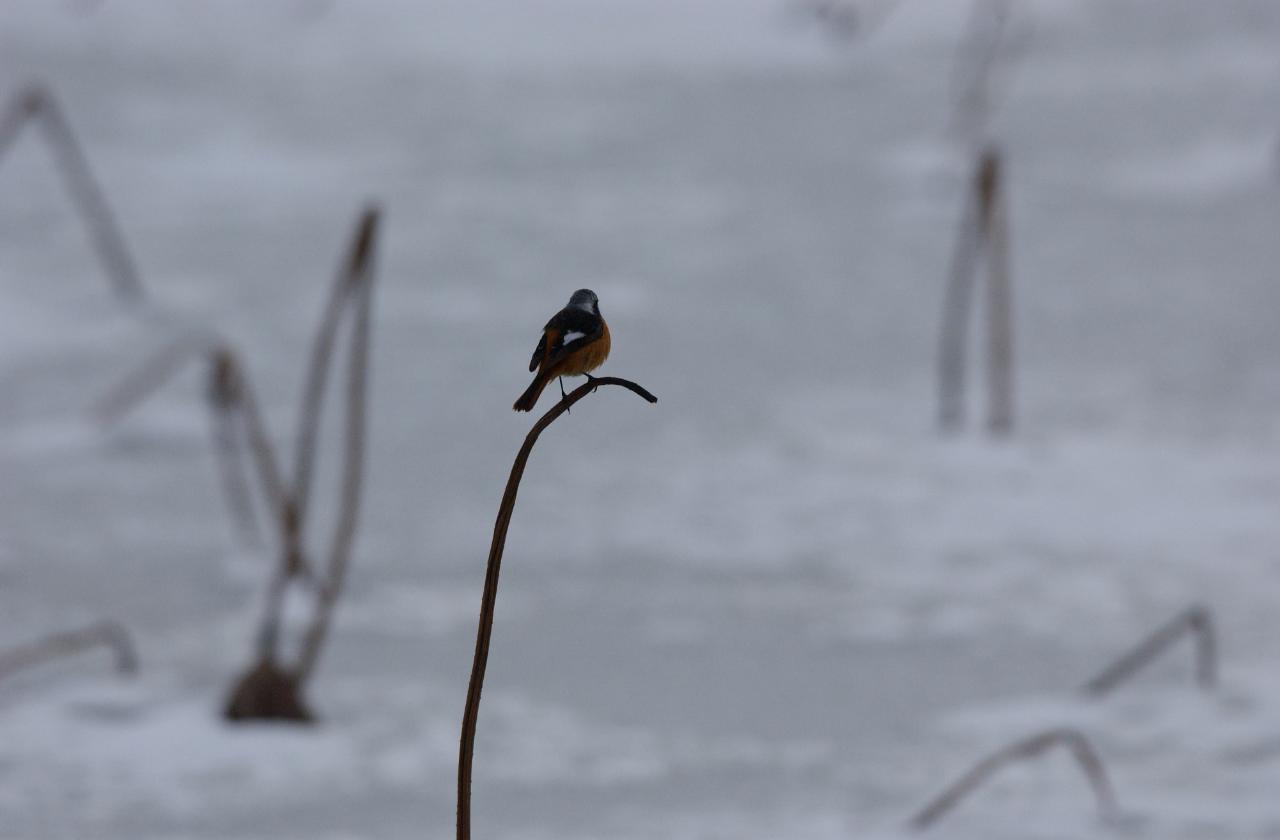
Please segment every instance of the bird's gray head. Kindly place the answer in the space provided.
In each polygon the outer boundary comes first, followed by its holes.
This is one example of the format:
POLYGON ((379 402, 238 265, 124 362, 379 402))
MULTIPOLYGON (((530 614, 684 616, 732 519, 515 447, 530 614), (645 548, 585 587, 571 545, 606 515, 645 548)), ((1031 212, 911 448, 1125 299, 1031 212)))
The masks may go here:
POLYGON ((568 306, 582 309, 596 315, 600 315, 597 295, 592 291, 588 289, 581 289, 574 292, 570 299, 568 306))

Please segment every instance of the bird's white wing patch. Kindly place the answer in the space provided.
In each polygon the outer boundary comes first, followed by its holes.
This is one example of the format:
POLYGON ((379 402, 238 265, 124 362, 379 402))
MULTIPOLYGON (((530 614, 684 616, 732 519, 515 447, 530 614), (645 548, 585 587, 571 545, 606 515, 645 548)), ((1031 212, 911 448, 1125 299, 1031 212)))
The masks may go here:
POLYGON ((577 331, 566 332, 562 337, 562 345, 566 345, 576 340, 585 336, 585 333, 577 331))

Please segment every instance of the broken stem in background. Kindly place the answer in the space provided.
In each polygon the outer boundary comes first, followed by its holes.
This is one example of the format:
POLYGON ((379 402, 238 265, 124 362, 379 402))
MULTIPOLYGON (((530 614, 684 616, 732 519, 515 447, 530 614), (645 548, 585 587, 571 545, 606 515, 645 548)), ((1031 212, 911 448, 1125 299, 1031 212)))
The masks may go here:
POLYGON ((457 840, 470 840, 470 797, 473 753, 480 700, 487 663, 496 603, 498 579, 508 530, 520 482, 533 447, 542 432, 556 419, 589 394, 604 386, 614 385, 626 388, 651 403, 657 403, 657 398, 636 383, 614 377, 592 378, 565 396, 536 422, 528 434, 514 461, 498 512, 487 562, 472 670, 469 682, 461 730, 459 750, 457 804, 457 840))
POLYGON ((236 354, 226 346, 186 336, 161 348, 98 400, 92 412, 103 422, 114 422, 172 378, 186 360, 203 355, 209 367, 207 392, 213 429, 213 452, 219 461, 227 503, 242 532, 254 527, 251 496, 240 456, 241 443, 247 447, 263 500, 277 529, 284 556, 296 558, 292 564, 282 561, 271 581, 256 643, 261 655, 268 659, 276 647, 286 579, 301 565, 293 503, 246 371, 236 354))
POLYGON ((1012 290, 1009 266, 1008 226, 1002 177, 1000 152, 992 147, 984 153, 980 164, 978 181, 983 235, 987 268, 988 407, 987 426, 991 435, 1004 436, 1012 432, 1014 417, 1012 290))
POLYGON ((314 455, 322 416, 322 405, 341 319, 355 295, 356 306, 363 310, 367 307, 367 283, 378 218, 378 212, 369 208, 361 217, 348 254, 335 281, 313 344, 299 416, 299 427, 295 442, 293 487, 299 520, 304 524, 308 513, 314 455))
MULTIPOLYGON (((296 669, 298 682, 305 682, 312 672, 326 636, 333 610, 344 583, 360 508, 366 433, 367 373, 369 357, 373 276, 373 248, 379 216, 377 208, 365 211, 358 229, 344 285, 355 298, 355 313, 352 328, 345 407, 345 439, 338 518, 330 545, 325 577, 314 617, 303 639, 296 669)), ((314 415, 303 414, 304 429, 318 426, 323 389, 321 385, 313 399, 304 403, 314 411, 314 415)), ((295 501, 300 521, 305 513, 307 493, 303 484, 295 486, 295 501)), ((297 472, 300 481, 310 481, 311 454, 309 450, 305 456, 306 470, 297 472)), ((312 367, 327 366, 327 359, 316 358, 312 367)), ((331 328, 326 317, 326 329, 336 330, 336 317, 331 328)), ((312 431, 310 448, 314 449, 314 431, 312 431)), ((317 341, 317 353, 324 342, 317 341)), ((305 453, 299 451, 300 461, 305 453)))
POLYGON ((245 450, 278 540, 279 561, 272 567, 255 645, 255 664, 236 682, 226 713, 230 719, 313 719, 301 699, 301 687, 316 666, 346 576, 360 508, 364 458, 374 252, 380 211, 371 205, 361 213, 347 254, 335 280, 313 346, 298 420, 293 481, 288 483, 274 449, 247 371, 237 355, 221 340, 187 337, 166 345, 104 395, 93 410, 102 422, 113 422, 171 379, 185 361, 203 354, 209 365, 208 393, 214 444, 229 509, 242 534, 257 533, 249 481, 245 473, 245 450), (323 580, 308 560, 303 538, 314 476, 313 468, 333 353, 344 318, 352 321, 344 408, 345 440, 338 508, 323 580), (316 594, 315 610, 301 643, 294 667, 278 664, 285 595, 294 583, 309 583, 316 594))
POLYGON ((227 354, 226 363, 235 379, 238 404, 253 463, 257 467, 258 483, 271 516, 279 542, 280 560, 274 567, 264 603, 264 611, 255 642, 260 660, 273 661, 281 627, 285 592, 290 578, 310 573, 304 557, 292 494, 286 484, 250 382, 235 357, 227 354))
POLYGON ((49 90, 39 85, 31 85, 17 94, 0 117, 0 158, 7 151, 27 121, 38 121, 73 204, 86 227, 108 279, 119 296, 131 302, 141 301, 144 297, 143 286, 136 266, 114 215, 92 173, 83 150, 62 110, 49 90))
POLYGON ((245 461, 246 420, 238 410, 240 398, 239 375, 230 351, 217 353, 209 365, 207 397, 210 408, 211 435, 222 488, 228 511, 241 541, 250 545, 261 545, 261 538, 253 504, 253 498, 245 461))
POLYGON ((1193 605, 1176 616, 1085 684, 1082 689, 1086 694, 1104 695, 1151 662, 1183 636, 1190 635, 1194 641, 1195 670, 1197 682, 1203 690, 1211 690, 1216 686, 1218 669, 1216 634, 1210 609, 1202 605, 1193 605))
POLYGON ((1094 794, 1100 815, 1105 819, 1113 817, 1118 813, 1116 800, 1103 763, 1087 738, 1078 730, 1071 728, 1056 728, 1037 734, 1001 749, 981 761, 940 794, 912 818, 909 824, 914 831, 927 829, 948 812, 998 770, 1009 763, 1035 758, 1055 746, 1062 746, 1070 751, 1089 783, 1094 794))
POLYGON ((240 447, 247 444, 265 500, 275 518, 284 518, 288 502, 283 475, 268 437, 243 365, 233 351, 219 340, 204 336, 185 336, 163 346, 136 369, 110 388, 95 403, 90 412, 104 425, 116 422, 173 377, 192 358, 204 358, 209 368, 206 394, 209 400, 215 457, 219 460, 228 506, 241 534, 255 534, 256 528, 240 447))
MULTIPOLYGON (((281 555, 269 581, 264 613, 256 643, 256 661, 234 685, 226 711, 228 719, 280 719, 304 722, 314 720, 301 695, 320 655, 346 575, 359 514, 365 452, 367 376, 369 360, 374 253, 380 210, 371 206, 362 213, 316 337, 299 419, 294 484, 278 488, 282 502, 277 512, 281 555), (314 475, 312 466, 328 378, 328 369, 341 322, 350 311, 352 320, 344 411, 345 439, 337 518, 329 548, 323 580, 308 561, 303 540, 306 508, 314 475), (285 596, 291 584, 309 582, 315 591, 315 610, 303 636, 295 664, 288 667, 277 662, 285 596)), ((259 464, 275 465, 252 394, 246 381, 242 397, 252 448, 263 451, 259 464)), ((264 485, 282 482, 277 469, 261 477, 264 485)))
POLYGON ((976 265, 982 248, 980 214, 976 188, 971 188, 967 195, 959 226, 947 284, 944 294, 944 305, 938 352, 938 416, 940 428, 948 433, 962 428, 964 420, 964 400, 968 335, 976 265))
POLYGON ((116 671, 122 674, 134 674, 138 668, 138 660, 135 647, 126 629, 118 622, 107 620, 79 630, 55 634, 25 645, 19 646, 0 653, 0 679, 4 679, 21 670, 56 659, 66 657, 99 645, 109 647, 114 654, 116 671))
POLYGON ((1012 289, 1009 267, 1008 222, 1004 202, 999 149, 989 146, 978 159, 960 223, 946 290, 938 349, 938 415, 940 428, 945 432, 957 431, 963 424, 969 324, 972 319, 972 300, 975 294, 977 260, 985 257, 987 269, 987 382, 988 394, 987 427, 992 435, 1006 435, 1012 431, 1014 420, 1012 289))
POLYGON ((185 335, 163 345, 136 368, 105 391, 90 407, 90 412, 96 421, 104 425, 113 424, 143 401, 174 376, 188 361, 198 358, 206 358, 212 361, 220 349, 215 341, 204 335, 185 335))

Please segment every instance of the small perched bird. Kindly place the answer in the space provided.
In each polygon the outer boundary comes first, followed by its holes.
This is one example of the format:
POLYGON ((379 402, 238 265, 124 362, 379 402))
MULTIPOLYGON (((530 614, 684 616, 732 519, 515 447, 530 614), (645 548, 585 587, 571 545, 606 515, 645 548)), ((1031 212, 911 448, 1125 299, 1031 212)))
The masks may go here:
POLYGON ((589 289, 581 289, 573 293, 567 306, 554 315, 543 328, 543 333, 530 361, 529 371, 538 371, 532 383, 512 407, 517 411, 531 411, 544 388, 553 379, 560 377, 586 375, 604 363, 610 351, 611 339, 607 324, 600 313, 597 295, 589 289))

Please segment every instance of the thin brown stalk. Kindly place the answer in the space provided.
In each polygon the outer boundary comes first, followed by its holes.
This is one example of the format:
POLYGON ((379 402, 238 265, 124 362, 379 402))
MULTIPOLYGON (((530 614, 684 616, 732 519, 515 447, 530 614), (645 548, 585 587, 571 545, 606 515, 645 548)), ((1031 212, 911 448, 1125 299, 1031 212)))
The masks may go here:
POLYGON ((374 248, 380 211, 373 206, 362 212, 348 257, 344 262, 318 332, 300 414, 294 484, 284 487, 252 394, 245 382, 244 405, 251 444, 261 453, 258 459, 263 468, 261 482, 265 487, 279 481, 280 506, 278 520, 282 554, 268 585, 266 602, 257 640, 258 660, 273 670, 280 636, 284 598, 291 583, 307 581, 314 585, 317 595, 316 610, 302 640, 296 665, 279 672, 298 694, 313 671, 327 635, 336 602, 343 587, 358 518, 364 460, 367 377, 374 248), (313 478, 312 465, 330 362, 343 314, 354 309, 345 409, 345 445, 338 519, 330 545, 325 578, 319 579, 307 558, 303 537, 305 529, 304 508, 313 478))
POLYGON ((242 362, 232 350, 218 340, 205 336, 184 336, 163 346, 134 370, 110 388, 92 405, 91 412, 103 424, 114 423, 171 379, 191 359, 204 357, 209 367, 208 391, 215 457, 219 460, 224 488, 232 515, 242 533, 256 532, 239 450, 242 440, 247 443, 265 500, 274 517, 282 521, 288 518, 289 500, 282 473, 242 362))
POLYGON ((322 414, 322 405, 339 324, 352 296, 361 292, 368 281, 379 214, 377 208, 368 208, 361 216, 347 256, 331 289, 331 294, 313 345, 307 379, 299 415, 299 431, 295 441, 294 473, 293 488, 300 523, 305 523, 308 510, 314 456, 322 414))
POLYGON ((938 417, 940 430, 955 431, 963 425, 969 325, 976 284, 977 260, 986 259, 988 430, 996 436, 1012 432, 1014 411, 1012 298, 1009 265, 1008 226, 1002 187, 999 149, 991 146, 978 157, 958 231, 945 295, 938 350, 938 417))
POLYGON ((205 336, 182 336, 163 345, 140 365, 105 391, 90 407, 90 414, 100 423, 107 425, 116 422, 175 376, 188 361, 203 357, 213 357, 220 349, 205 336))
MULTIPOLYGON (((366 434, 366 410, 373 279, 373 248, 379 215, 377 209, 368 209, 362 218, 352 253, 346 280, 358 297, 352 330, 345 409, 345 439, 338 521, 330 543, 329 559, 315 614, 303 640, 296 669, 298 682, 304 683, 312 672, 326 636, 335 605, 344 583, 359 514, 366 434)), ((301 486, 296 486, 295 495, 301 510, 305 494, 301 486)))
POLYGON ((34 84, 18 94, 0 121, 0 156, 6 151, 23 124, 29 120, 38 120, 74 206, 89 233, 94 248, 110 281, 118 295, 131 301, 138 301, 144 298, 143 288, 139 274, 114 215, 93 175, 81 146, 56 100, 48 90, 34 84))
MULTIPOLYGON (((287 523, 291 520, 291 497, 243 362, 229 346, 205 336, 184 336, 162 347, 98 399, 90 411, 103 423, 115 422, 174 376, 186 361, 203 356, 209 365, 208 398, 213 419, 215 456, 225 452, 227 458, 235 458, 236 464, 223 463, 224 474, 238 472, 240 468, 238 450, 240 437, 233 420, 238 417, 265 502, 275 518, 286 525, 281 530, 288 533, 287 523)), ((231 504, 238 508, 247 504, 238 498, 231 504)), ((243 476, 227 479, 242 485, 243 476)))
POLYGON ((116 670, 122 674, 136 673, 138 666, 136 650, 126 629, 116 621, 101 621, 80 630, 54 634, 34 642, 7 650, 0 654, 0 680, 18 671, 56 659, 66 657, 99 645, 109 647, 114 654, 116 670))
POLYGON ((243 471, 242 446, 246 445, 279 542, 279 559, 269 579, 256 645, 256 662, 234 685, 225 714, 231 719, 283 718, 293 720, 313 720, 300 693, 314 669, 345 580, 359 514, 363 475, 374 250, 380 210, 370 206, 361 215, 348 252, 340 269, 314 342, 299 417, 292 482, 286 482, 246 369, 233 352, 223 344, 195 344, 187 339, 164 348, 99 402, 97 414, 111 421, 138 403, 173 375, 195 346, 205 350, 210 363, 209 390, 214 445, 231 514, 246 533, 255 526, 247 480, 243 471), (345 440, 337 519, 329 545, 324 579, 320 579, 308 561, 304 536, 314 474, 313 468, 329 373, 339 331, 349 311, 352 324, 347 370, 344 423, 345 440), (294 667, 277 663, 285 597, 291 584, 311 584, 318 598, 294 667))
POLYGON ((273 658, 281 626, 285 592, 289 579, 295 575, 307 573, 291 492, 286 486, 249 378, 234 355, 227 351, 216 364, 224 366, 234 385, 237 403, 254 464, 257 469, 258 484, 276 524, 281 560, 273 570, 256 645, 260 659, 269 660, 273 658))
POLYGON ((251 383, 243 367, 235 356, 229 354, 225 357, 230 365, 237 380, 238 404, 245 426, 246 435, 257 471, 260 486, 270 509, 285 524, 291 519, 292 501, 267 430, 251 383))
POLYGON ((993 148, 984 153, 980 166, 979 182, 983 236, 986 246, 988 316, 987 321, 988 356, 988 431, 994 435, 1006 435, 1012 432, 1014 421, 1013 358, 1014 348, 1011 277, 1010 279, 1008 227, 999 152, 993 148))
POLYGON ((37 114, 42 106, 42 94, 38 86, 32 86, 13 96, 0 114, 0 159, 6 153, 26 123, 37 114))
POLYGON ((1070 751, 1089 783, 1094 794, 1100 814, 1105 818, 1113 817, 1118 811, 1114 794, 1103 763, 1087 738, 1078 730, 1071 728, 1058 728, 1045 731, 1005 747, 980 761, 915 815, 908 824, 915 830, 927 829, 976 789, 998 770, 1009 763, 1035 758, 1055 746, 1062 746, 1070 751))
POLYGON ((938 348, 938 384, 939 426, 944 431, 957 431, 964 423, 964 392, 966 376, 967 338, 977 261, 982 251, 982 229, 976 177, 974 184, 968 192, 957 233, 948 281, 944 295, 943 315, 938 348))
POLYGON ((276 647, 286 586, 290 576, 309 574, 301 548, 301 540, 293 502, 246 369, 235 352, 223 344, 213 343, 202 337, 183 337, 161 348, 97 402, 92 412, 103 422, 113 422, 171 379, 185 361, 203 354, 209 366, 208 391, 215 457, 219 460, 229 507, 242 529, 254 529, 248 484, 243 472, 239 444, 246 443, 259 490, 275 525, 282 559, 272 575, 256 645, 262 658, 270 659, 276 647))
POLYGON ((260 535, 252 501, 252 493, 244 461, 245 432, 244 420, 239 411, 239 388, 235 371, 229 356, 220 356, 210 364, 208 392, 212 439, 224 497, 229 514, 242 541, 254 545, 260 544, 260 535))
POLYGON ((1216 686, 1218 669, 1215 627, 1210 610, 1202 605, 1193 605, 1176 616, 1110 665, 1083 686, 1083 692, 1094 695, 1104 695, 1147 665, 1182 637, 1189 634, 1194 640, 1195 671, 1197 682, 1203 690, 1211 690, 1216 686))
POLYGON ((533 447, 541 434, 550 424, 580 400, 604 385, 616 385, 627 389, 651 403, 656 403, 657 398, 636 383, 615 377, 592 378, 565 396, 534 424, 515 458, 498 512, 486 568, 473 665, 469 682, 460 737, 458 772, 457 813, 457 840, 470 840, 470 801, 473 754, 480 700, 487 663, 496 603, 498 580, 508 530, 520 482, 533 447))

